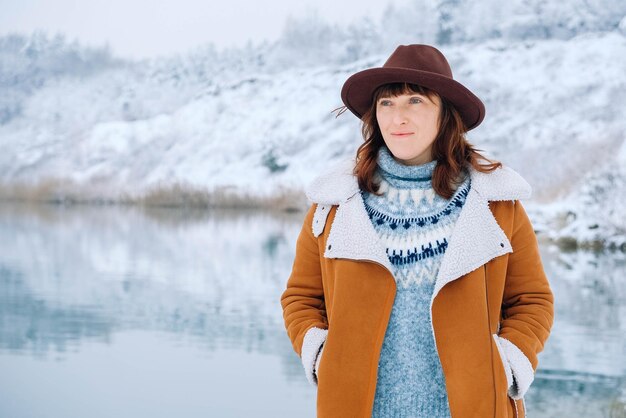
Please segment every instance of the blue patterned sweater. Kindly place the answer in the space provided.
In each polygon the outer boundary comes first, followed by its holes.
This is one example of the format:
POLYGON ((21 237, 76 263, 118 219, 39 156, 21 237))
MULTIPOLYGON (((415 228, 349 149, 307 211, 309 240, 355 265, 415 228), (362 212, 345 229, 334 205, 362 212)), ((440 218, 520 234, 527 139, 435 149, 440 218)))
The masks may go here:
POLYGON ((470 179, 467 173, 450 200, 444 199, 433 191, 431 180, 436 161, 414 166, 406 166, 396 161, 384 145, 378 153, 378 168, 376 174, 382 196, 363 192, 363 197, 368 214, 386 249, 397 285, 397 291, 381 352, 378 367, 378 376, 372 418, 450 417, 449 407, 443 372, 435 345, 430 316, 430 304, 436 277, 452 231, 470 188, 470 179))

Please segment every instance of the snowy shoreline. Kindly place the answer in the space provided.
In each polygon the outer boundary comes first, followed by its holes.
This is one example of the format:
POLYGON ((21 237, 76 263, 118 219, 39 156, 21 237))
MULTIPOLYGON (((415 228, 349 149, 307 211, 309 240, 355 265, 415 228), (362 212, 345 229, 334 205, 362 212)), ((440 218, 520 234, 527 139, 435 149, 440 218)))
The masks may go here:
MULTIPOLYGON (((104 198, 101 191, 96 194, 78 186, 72 188, 52 187, 48 184, 29 188, 22 185, 12 188, 0 184, 0 204, 32 205, 79 206, 99 207, 110 206, 141 208, 164 208, 178 210, 195 210, 206 211, 209 215, 214 211, 231 211, 235 217, 238 213, 259 212, 281 215, 288 213, 304 215, 308 209, 310 204, 302 190, 284 189, 281 194, 267 196, 239 194, 231 190, 218 190, 212 193, 208 191, 189 188, 179 185, 153 190, 144 195, 122 194, 110 194, 104 198)), ((588 222, 573 222, 573 212, 559 213, 549 213, 542 209, 541 205, 523 202, 531 220, 540 243, 556 245, 562 252, 572 252, 580 250, 593 252, 620 251, 626 253, 626 236, 600 230, 597 226, 587 227, 588 222), (578 231, 586 229, 586 233, 577 235, 578 231)))

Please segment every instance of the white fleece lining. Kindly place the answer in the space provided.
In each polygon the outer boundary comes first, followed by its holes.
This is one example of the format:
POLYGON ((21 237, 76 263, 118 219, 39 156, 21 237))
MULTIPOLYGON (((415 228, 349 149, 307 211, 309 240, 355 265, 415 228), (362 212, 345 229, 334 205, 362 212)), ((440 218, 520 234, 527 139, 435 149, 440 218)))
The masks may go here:
POLYGON ((334 219, 331 225, 327 240, 324 255, 327 258, 365 259, 377 262, 385 267, 391 272, 392 267, 379 236, 374 228, 365 208, 361 194, 356 194, 345 202, 337 207, 334 219))
POLYGON ((498 336, 499 342, 503 350, 505 356, 510 366, 514 380, 513 384, 509 387, 508 392, 509 396, 515 400, 523 398, 534 379, 534 371, 530 362, 521 350, 514 344, 508 340, 498 336))
POLYGON ((320 347, 322 346, 326 339, 328 330, 315 327, 311 327, 305 334, 301 352, 301 359, 307 379, 312 385, 317 386, 317 378, 314 372, 314 368, 320 347))
POLYGON ((494 339, 501 359, 505 372, 507 383, 507 389, 510 388, 513 383, 513 379, 512 372, 510 365, 504 353, 504 350, 499 342, 499 338, 496 334, 492 334, 494 339))
POLYGON ((317 237, 323 232, 326 222, 331 206, 328 205, 318 204, 314 213, 312 225, 312 231, 314 236, 317 237))
POLYGON ((439 291, 448 283, 478 268, 494 258, 504 254, 512 252, 512 246, 504 232, 498 224, 486 201, 482 199, 480 195, 475 189, 471 188, 466 199, 465 203, 453 228, 449 241, 449 245, 442 259, 431 299, 434 300, 439 291))
POLYGON ((326 171, 322 173, 309 184, 305 191, 307 197, 311 202, 329 205, 339 204, 355 194, 359 192, 358 180, 353 174, 353 170, 356 163, 354 159, 347 159, 339 162, 332 166, 326 171))

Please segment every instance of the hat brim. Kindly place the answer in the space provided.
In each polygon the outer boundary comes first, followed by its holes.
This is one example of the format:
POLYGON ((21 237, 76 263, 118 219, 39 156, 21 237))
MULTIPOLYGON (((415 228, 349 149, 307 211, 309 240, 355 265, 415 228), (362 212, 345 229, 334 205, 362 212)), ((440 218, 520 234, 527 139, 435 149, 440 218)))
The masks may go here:
POLYGON ((452 103, 459 113, 468 130, 475 128, 481 123, 485 115, 485 107, 481 100, 462 84, 451 78, 435 73, 404 68, 381 67, 367 69, 354 74, 347 79, 343 86, 341 93, 342 100, 348 109, 360 119, 369 110, 374 92, 379 86, 390 83, 401 82, 416 84, 435 91, 452 103))

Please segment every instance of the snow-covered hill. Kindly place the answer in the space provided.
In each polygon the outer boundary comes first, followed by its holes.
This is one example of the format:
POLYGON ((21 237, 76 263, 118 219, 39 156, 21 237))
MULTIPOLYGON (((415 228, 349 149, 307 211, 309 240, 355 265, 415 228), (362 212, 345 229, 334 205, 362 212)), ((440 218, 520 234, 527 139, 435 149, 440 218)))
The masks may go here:
POLYGON ((471 142, 518 171, 533 185, 533 197, 526 204, 537 229, 552 238, 626 246, 626 220, 621 211, 626 198, 626 118, 619 117, 626 100, 626 3, 610 1, 575 1, 556 7, 538 1, 486 2, 487 7, 466 1, 418 1, 388 9, 378 22, 365 21, 342 28, 318 20, 290 20, 280 41, 218 52, 211 44, 186 55, 151 61, 128 62, 115 59, 108 50, 87 50, 56 37, 11 35, 0 39, 0 193, 1 197, 60 201, 135 202, 175 205, 261 206, 304 208, 307 203, 301 190, 317 173, 340 159, 352 155, 361 141, 358 121, 348 112, 336 119, 331 111, 342 104, 339 95, 344 80, 357 70, 381 65, 398 43, 434 43, 450 60, 456 78, 476 92, 487 106, 485 123, 468 135, 471 142))

